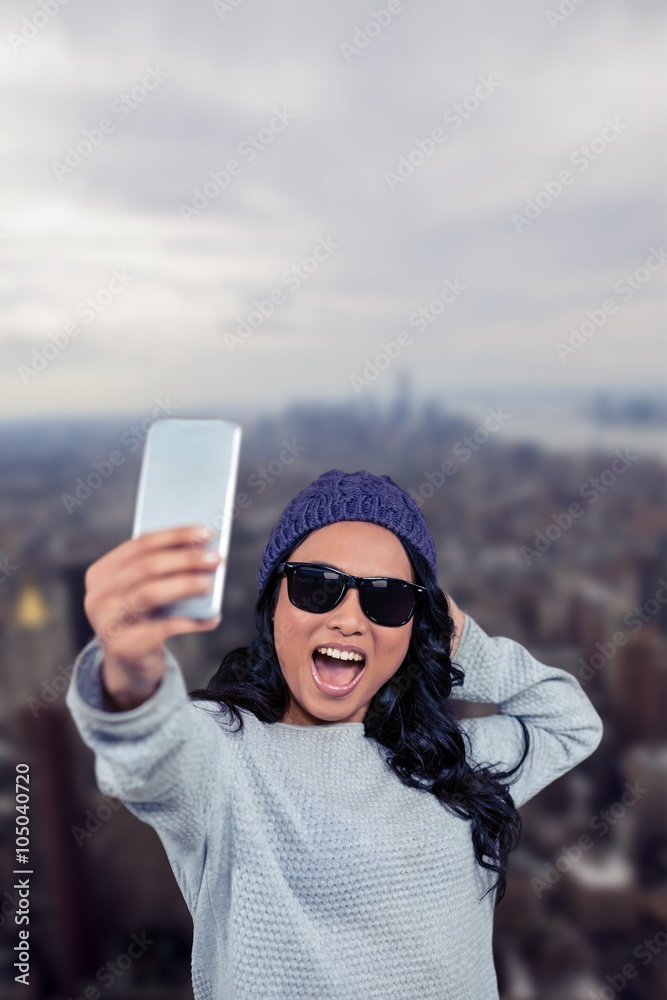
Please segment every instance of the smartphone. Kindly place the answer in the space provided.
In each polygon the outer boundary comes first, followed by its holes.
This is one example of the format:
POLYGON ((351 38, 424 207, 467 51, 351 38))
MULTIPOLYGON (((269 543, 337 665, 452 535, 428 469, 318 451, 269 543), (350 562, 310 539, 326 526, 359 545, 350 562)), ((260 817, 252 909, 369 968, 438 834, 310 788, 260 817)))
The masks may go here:
POLYGON ((233 420, 194 418, 164 418, 152 423, 147 434, 142 460, 135 509, 132 537, 170 527, 206 524, 215 531, 213 538, 203 546, 219 552, 225 561, 218 564, 209 592, 172 602, 154 611, 152 617, 184 616, 202 620, 217 616, 221 611, 227 558, 231 533, 241 438, 241 426, 233 420))

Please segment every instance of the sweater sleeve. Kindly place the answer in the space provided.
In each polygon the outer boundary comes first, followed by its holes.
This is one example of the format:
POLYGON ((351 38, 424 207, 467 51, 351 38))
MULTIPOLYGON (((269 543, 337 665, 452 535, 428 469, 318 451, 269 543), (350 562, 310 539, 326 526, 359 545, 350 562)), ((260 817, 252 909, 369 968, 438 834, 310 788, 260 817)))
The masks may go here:
POLYGON ((207 846, 208 819, 214 800, 222 815, 216 814, 217 836, 224 836, 232 790, 232 755, 229 741, 230 735, 213 716, 211 709, 218 710, 215 703, 190 700, 178 662, 166 647, 166 671, 156 691, 142 705, 120 712, 106 710, 101 673, 103 650, 95 635, 77 656, 66 696, 66 702, 81 737, 95 754, 95 775, 99 789, 105 794, 120 799, 129 810, 158 833, 191 913, 200 889, 207 846))
POLYGON ((463 684, 452 689, 451 698, 497 705, 498 714, 480 718, 465 718, 459 723, 470 740, 471 759, 476 763, 490 765, 496 770, 508 770, 518 763, 524 751, 524 735, 519 719, 526 725, 530 738, 529 753, 520 769, 509 778, 510 792, 516 806, 521 806, 541 790, 592 754, 601 741, 603 730, 602 720, 575 677, 564 670, 541 663, 517 642, 505 637, 491 637, 467 614, 453 662, 466 672, 463 684))

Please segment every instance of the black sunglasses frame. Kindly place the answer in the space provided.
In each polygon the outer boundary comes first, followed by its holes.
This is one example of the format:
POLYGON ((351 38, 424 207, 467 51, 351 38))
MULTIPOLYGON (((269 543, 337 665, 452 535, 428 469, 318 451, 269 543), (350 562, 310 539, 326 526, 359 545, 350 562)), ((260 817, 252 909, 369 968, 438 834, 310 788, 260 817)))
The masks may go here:
POLYGON ((304 562, 280 562, 277 569, 279 575, 285 574, 288 582, 288 595, 291 603, 297 608, 316 614, 327 613, 334 609, 343 599, 349 588, 356 588, 359 592, 359 597, 362 610, 369 620, 384 627, 399 627, 408 623, 412 617, 418 600, 422 594, 426 594, 426 587, 396 578, 384 577, 377 577, 365 578, 347 574, 335 568, 319 564, 304 562), (292 599, 292 580, 294 571, 301 567, 306 567, 336 573, 341 579, 337 582, 344 584, 340 594, 330 607, 313 611, 309 609, 302 608, 292 599), (395 582, 413 590, 413 603, 409 614, 403 621, 388 624, 369 614, 365 606, 364 589, 364 584, 382 580, 395 582))

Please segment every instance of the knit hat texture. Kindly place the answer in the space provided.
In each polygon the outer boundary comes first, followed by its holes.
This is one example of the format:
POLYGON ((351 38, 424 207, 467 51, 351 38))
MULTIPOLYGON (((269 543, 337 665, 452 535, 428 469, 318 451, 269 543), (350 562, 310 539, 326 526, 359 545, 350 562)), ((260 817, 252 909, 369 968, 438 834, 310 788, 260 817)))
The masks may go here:
POLYGON ((387 475, 377 476, 367 471, 348 473, 335 469, 323 473, 288 504, 271 534, 262 555, 258 576, 258 598, 272 569, 301 539, 314 530, 339 521, 366 521, 386 527, 402 539, 411 542, 424 556, 437 576, 435 544, 420 509, 410 496, 387 475))

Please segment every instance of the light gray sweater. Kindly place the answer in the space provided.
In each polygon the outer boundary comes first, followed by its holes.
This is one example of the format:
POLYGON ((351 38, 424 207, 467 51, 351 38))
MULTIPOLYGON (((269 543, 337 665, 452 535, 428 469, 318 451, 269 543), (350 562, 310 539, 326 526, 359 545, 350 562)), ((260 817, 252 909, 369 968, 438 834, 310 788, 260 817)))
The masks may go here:
MULTIPOLYGON (((95 636, 77 656, 66 700, 83 740, 94 751, 97 785, 157 831, 193 919, 192 977, 195 1000, 498 1000, 498 989, 492 956, 493 892, 480 899, 496 878, 476 862, 468 823, 428 792, 404 787, 360 722, 308 726, 263 723, 244 710, 244 731, 235 734, 214 703, 189 699, 180 666, 168 650, 166 674, 154 694, 140 706, 124 712, 105 711, 101 675, 102 650, 95 636)), ((490 637, 467 615, 454 661, 465 670, 465 683, 451 697, 496 705, 500 714, 463 720, 472 760, 506 769, 517 762, 523 750, 522 718, 530 730, 531 751, 510 790, 517 807, 591 754, 602 739, 602 722, 577 680, 567 672, 538 662, 524 647, 507 637, 490 637)))

